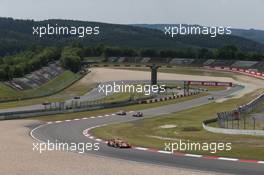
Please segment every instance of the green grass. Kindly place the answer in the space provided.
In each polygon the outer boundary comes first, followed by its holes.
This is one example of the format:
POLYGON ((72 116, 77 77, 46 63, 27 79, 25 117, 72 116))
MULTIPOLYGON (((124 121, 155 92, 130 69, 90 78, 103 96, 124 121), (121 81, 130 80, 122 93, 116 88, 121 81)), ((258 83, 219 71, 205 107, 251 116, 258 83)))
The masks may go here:
MULTIPOLYGON (((17 91, 7 86, 0 82, 0 100, 9 99, 17 100, 11 102, 1 103, 0 109, 16 107, 38 104, 45 102, 54 102, 63 101, 72 97, 76 96, 80 96, 84 94, 93 88, 95 84, 84 85, 83 83, 75 83, 66 89, 57 94, 45 97, 36 98, 29 100, 18 100, 24 97, 33 97, 37 96, 51 93, 55 92, 64 87, 70 84, 80 76, 69 71, 65 71, 64 73, 52 81, 36 89, 25 91, 17 91)), ((161 69, 160 68, 161 72, 165 72, 169 71, 171 73, 196 74, 200 74, 198 75, 204 74, 200 69, 196 68, 197 69, 191 68, 177 68, 175 69, 161 69)), ((205 87, 210 91, 223 90, 223 87, 205 87)), ((131 68, 133 69, 137 69, 141 70, 145 68, 131 68)), ((86 58, 92 60, 98 58, 86 58)))
POLYGON ((238 135, 232 135, 216 134, 205 131, 202 127, 202 121, 208 119, 213 118, 217 112, 230 110, 238 106, 246 103, 257 94, 249 94, 239 99, 234 99, 226 101, 220 105, 219 103, 213 103, 197 107, 187 110, 163 116, 147 119, 143 119, 139 121, 117 124, 110 125, 94 129, 91 132, 100 138, 106 139, 115 138, 122 138, 127 141, 136 146, 150 147, 153 148, 164 149, 164 142, 175 142, 175 139, 180 139, 185 141, 202 142, 210 143, 213 142, 232 142, 232 151, 223 151, 212 154, 208 152, 196 151, 190 151, 189 153, 212 155, 231 157, 235 157, 245 159, 253 159, 264 160, 264 141, 263 137, 246 136, 238 135), (178 126, 176 128, 164 129, 159 127, 166 124, 178 126), (169 140, 165 140, 160 138, 169 138, 169 140))
POLYGON ((141 96, 141 97, 145 96, 144 94, 140 94, 124 93, 116 93, 111 95, 104 97, 106 98, 101 99, 105 102, 110 102, 123 101, 128 100, 134 96, 136 98, 141 96))
POLYGON ((50 94, 57 92, 60 90, 61 90, 66 87, 72 83, 77 79, 81 77, 81 75, 73 73, 74 72, 68 71, 66 71, 54 79, 50 81, 36 89, 32 90, 30 90, 23 92, 25 95, 26 96, 34 96, 50 94))
POLYGON ((0 100, 3 100, 13 98, 17 98, 17 97, 19 94, 19 92, 15 90, 1 82, 0 83, 0 100))
POLYGON ((4 103, 1 103, 0 108, 0 109, 7 108, 24 106, 42 103, 46 101, 53 102, 58 101, 62 101, 71 97, 71 94, 75 96, 81 95, 86 92, 90 90, 92 88, 96 85, 92 85, 86 86, 78 84, 78 82, 72 85, 71 84, 75 81, 81 77, 81 75, 79 74, 75 74, 70 71, 66 71, 54 79, 38 88, 24 91, 16 91, 5 85, 1 84, 0 85, 0 99, 11 99, 16 97, 17 101, 8 102, 4 103), (18 99, 25 98, 35 97, 49 95, 50 94, 51 96, 36 98, 31 99, 27 100, 20 100, 18 99), (61 90, 63 90, 55 95, 51 95, 56 92, 60 91, 61 90), (64 88, 68 86, 70 86, 68 88, 64 89, 64 88))
MULTIPOLYGON (((228 128, 230 129, 237 129, 256 130, 264 130, 264 120, 256 120, 255 125, 255 129, 254 127, 254 123, 252 118, 254 114, 258 113, 263 112, 264 106, 264 101, 261 105, 251 112, 247 114, 245 114, 241 116, 241 120, 234 120, 232 125, 232 121, 228 121, 228 128), (245 122, 244 120, 245 118, 245 122), (233 124, 233 128, 232 127, 233 124)), ((215 127, 219 127, 218 122, 213 122, 215 123, 210 123, 209 126, 215 127)))
POLYGON ((52 121, 63 120, 79 118, 85 117, 89 117, 98 115, 102 115, 112 113, 114 113, 120 110, 131 111, 141 110, 145 109, 158 107, 166 105, 174 104, 201 97, 207 95, 207 93, 202 93, 197 95, 176 99, 154 103, 146 104, 141 104, 133 105, 122 107, 114 108, 99 110, 89 111, 73 113, 65 114, 54 115, 37 117, 32 118, 30 119, 34 119, 44 121, 52 121))

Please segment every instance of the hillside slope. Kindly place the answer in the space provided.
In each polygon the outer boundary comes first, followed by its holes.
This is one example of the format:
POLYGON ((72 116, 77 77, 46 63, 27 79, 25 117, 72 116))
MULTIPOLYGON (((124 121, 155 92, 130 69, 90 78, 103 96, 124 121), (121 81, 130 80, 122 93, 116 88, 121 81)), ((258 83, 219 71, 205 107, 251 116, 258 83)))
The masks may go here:
POLYGON ((184 48, 190 48, 188 47, 197 48, 201 47, 210 48, 218 48, 227 45, 234 45, 244 51, 264 52, 264 45, 250 40, 235 36, 220 36, 213 39, 208 36, 183 36, 172 38, 165 36, 163 32, 159 30, 126 25, 110 24, 94 22, 77 21, 67 20, 48 20, 44 21, 22 20, 15 20, 11 18, 0 18, 0 56, 13 53, 24 49, 33 45, 66 45, 73 42, 80 42, 84 44, 93 45, 103 44, 107 45, 124 47, 141 48, 171 49, 184 48), (78 36, 65 36, 65 35, 45 37, 40 38, 32 35, 32 27, 41 25, 46 26, 47 24, 65 26, 100 26, 100 35, 81 38, 76 37, 78 36))

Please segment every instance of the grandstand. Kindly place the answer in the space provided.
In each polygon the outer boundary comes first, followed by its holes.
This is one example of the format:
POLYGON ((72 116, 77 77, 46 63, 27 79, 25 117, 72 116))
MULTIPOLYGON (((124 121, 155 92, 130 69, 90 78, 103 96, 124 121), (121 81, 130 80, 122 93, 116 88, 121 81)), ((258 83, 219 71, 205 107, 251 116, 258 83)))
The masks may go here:
POLYGON ((246 68, 250 68, 257 64, 259 62, 255 61, 236 61, 233 65, 232 63, 232 67, 246 68))
POLYGON ((110 57, 106 60, 111 63, 120 63, 127 64, 125 63, 139 64, 137 65, 144 64, 167 64, 171 66, 197 66, 201 67, 205 66, 222 67, 226 67, 245 68, 250 68, 263 70, 264 62, 252 61, 243 61, 231 60, 207 59, 209 60, 203 59, 198 59, 178 58, 161 58, 157 57, 153 58, 145 57, 110 57))
POLYGON ((120 58, 119 57, 117 61, 118 63, 122 63, 127 59, 125 57, 121 57, 120 58))
POLYGON ((27 90, 31 89, 36 88, 51 80, 55 78, 62 73, 63 73, 63 69, 57 64, 59 63, 52 63, 54 64, 50 64, 46 67, 43 67, 42 69, 35 71, 30 74, 23 76, 25 77, 19 78, 15 78, 9 81, 8 81, 4 83, 14 89, 22 91, 23 90, 27 90))
POLYGON ((170 64, 175 65, 185 65, 186 66, 187 65, 191 65, 194 60, 194 59, 179 58, 173 58, 170 62, 170 64))
POLYGON ((233 60, 213 60, 215 61, 211 63, 207 66, 221 66, 221 67, 225 66, 229 66, 235 63, 235 61, 233 60))
POLYGON ((156 58, 151 58, 149 62, 150 63, 158 63, 165 64, 170 62, 171 58, 162 58, 154 57, 156 58))
POLYGON ((208 66, 216 61, 213 59, 209 59, 203 63, 204 66, 208 66))
POLYGON ((108 56, 107 61, 112 63, 117 62, 119 58, 117 57, 109 57, 108 56))
POLYGON ((142 58, 140 62, 143 63, 147 63, 152 59, 148 57, 143 57, 145 58, 142 58))

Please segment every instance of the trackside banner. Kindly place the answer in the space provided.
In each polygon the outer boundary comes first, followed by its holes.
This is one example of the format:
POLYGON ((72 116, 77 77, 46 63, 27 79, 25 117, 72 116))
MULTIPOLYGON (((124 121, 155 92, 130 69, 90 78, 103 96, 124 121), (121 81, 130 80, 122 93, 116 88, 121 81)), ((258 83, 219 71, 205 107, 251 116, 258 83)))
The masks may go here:
POLYGON ((209 86, 225 86, 229 87, 233 86, 232 82, 220 82, 206 81, 188 81, 189 86, 190 85, 194 85, 209 86))

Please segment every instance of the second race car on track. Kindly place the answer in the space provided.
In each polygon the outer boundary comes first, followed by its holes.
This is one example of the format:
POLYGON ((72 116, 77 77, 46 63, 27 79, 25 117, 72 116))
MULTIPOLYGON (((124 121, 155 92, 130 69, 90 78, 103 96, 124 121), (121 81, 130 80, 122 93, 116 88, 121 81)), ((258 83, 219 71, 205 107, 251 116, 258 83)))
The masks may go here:
POLYGON ((128 143, 123 141, 124 140, 117 138, 119 139, 112 139, 107 141, 107 145, 112 147, 119 148, 131 148, 132 147, 131 144, 128 143))
POLYGON ((118 115, 124 115, 128 114, 124 111, 122 110, 120 111, 119 111, 115 114, 118 115))
POLYGON ((143 117, 143 113, 141 112, 137 112, 133 114, 133 117, 143 117))

